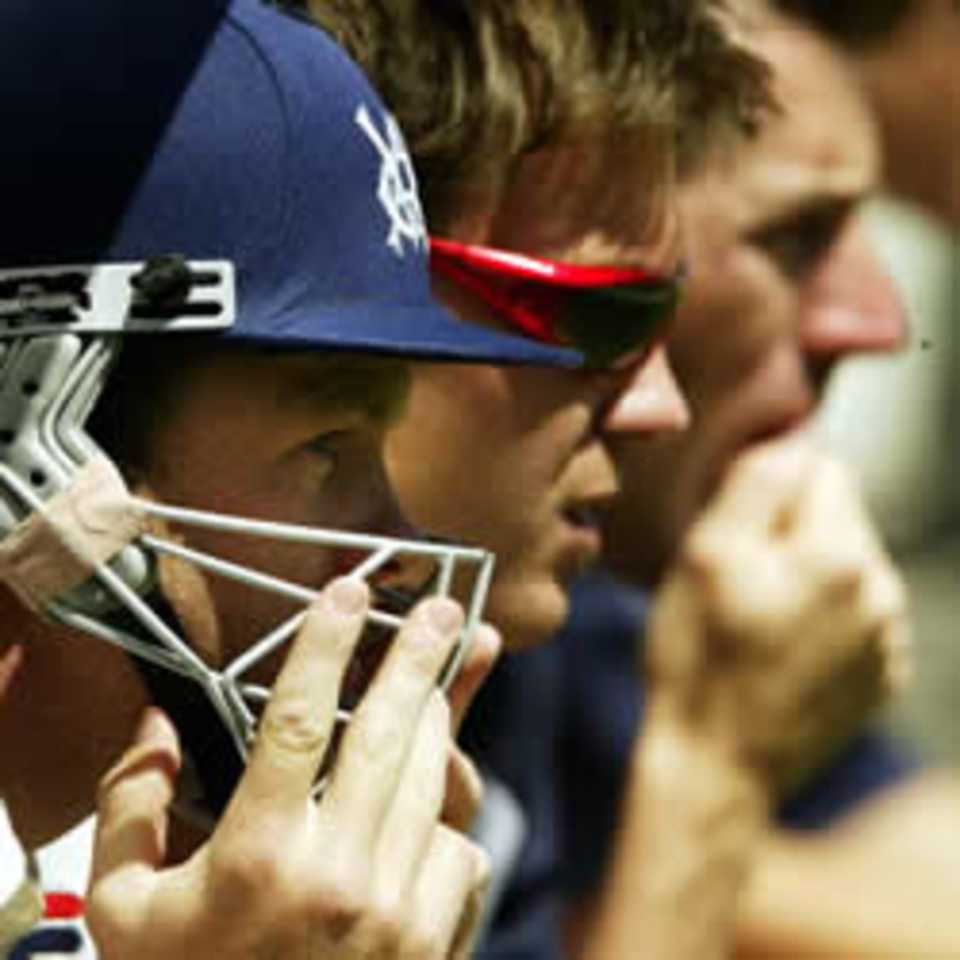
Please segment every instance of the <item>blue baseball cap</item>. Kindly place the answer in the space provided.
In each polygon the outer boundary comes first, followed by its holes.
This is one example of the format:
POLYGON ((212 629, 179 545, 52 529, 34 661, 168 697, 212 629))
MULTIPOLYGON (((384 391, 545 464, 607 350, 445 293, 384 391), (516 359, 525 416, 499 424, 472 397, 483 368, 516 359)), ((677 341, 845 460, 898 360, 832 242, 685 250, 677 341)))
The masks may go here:
POLYGON ((0 92, 14 149, 0 156, 0 181, 8 198, 2 217, 0 266, 135 261, 175 252, 193 260, 231 260, 236 268, 238 307, 236 323, 217 337, 289 350, 347 350, 443 360, 579 367, 580 354, 458 320, 431 297, 427 236, 413 168, 399 128, 358 67, 324 31, 252 0, 210 3, 168 0, 166 5, 99 0, 97 5, 59 3, 83 9, 85 18, 68 13, 58 26, 58 5, 8 0, 16 31, 0 30, 0 92), (41 20, 48 31, 25 44, 24 31, 41 20), (50 54, 38 68, 36 43, 50 54), (104 10, 114 15, 111 24, 98 23, 104 10))

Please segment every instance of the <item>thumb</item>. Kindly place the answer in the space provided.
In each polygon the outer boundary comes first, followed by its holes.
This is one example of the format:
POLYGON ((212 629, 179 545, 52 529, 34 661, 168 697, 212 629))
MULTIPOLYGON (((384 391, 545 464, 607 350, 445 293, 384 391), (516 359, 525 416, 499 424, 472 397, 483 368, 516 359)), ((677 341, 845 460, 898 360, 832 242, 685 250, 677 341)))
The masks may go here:
POLYGON ((146 710, 136 732, 133 743, 118 763, 102 779, 98 799, 98 816, 91 881, 93 884, 123 868, 131 866, 146 866, 157 870, 165 858, 168 809, 173 797, 181 760, 178 736, 174 727, 164 713, 152 706, 146 710))

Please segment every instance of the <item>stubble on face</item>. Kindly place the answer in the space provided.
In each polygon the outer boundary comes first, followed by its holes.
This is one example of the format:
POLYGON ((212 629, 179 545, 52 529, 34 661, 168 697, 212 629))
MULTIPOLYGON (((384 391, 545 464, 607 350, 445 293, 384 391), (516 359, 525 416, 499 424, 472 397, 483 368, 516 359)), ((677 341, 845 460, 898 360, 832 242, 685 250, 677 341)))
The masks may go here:
MULTIPOLYGON (((546 640, 567 617, 567 584, 598 553, 597 531, 580 522, 595 506, 604 505, 616 494, 619 485, 602 424, 603 414, 624 382, 616 376, 521 368, 427 366, 417 371, 408 416, 388 441, 390 467, 402 504, 417 524, 441 535, 484 545, 497 553, 497 571, 488 606, 489 617, 503 631, 506 644, 514 649, 546 640)), ((578 264, 640 266, 673 272, 681 255, 672 194, 672 131, 660 128, 601 141, 595 139, 559 144, 524 158, 500 193, 496 210, 480 216, 474 209, 447 232, 452 238, 578 264)), ((499 327, 502 323, 462 290, 438 283, 437 291, 465 321, 499 327)))

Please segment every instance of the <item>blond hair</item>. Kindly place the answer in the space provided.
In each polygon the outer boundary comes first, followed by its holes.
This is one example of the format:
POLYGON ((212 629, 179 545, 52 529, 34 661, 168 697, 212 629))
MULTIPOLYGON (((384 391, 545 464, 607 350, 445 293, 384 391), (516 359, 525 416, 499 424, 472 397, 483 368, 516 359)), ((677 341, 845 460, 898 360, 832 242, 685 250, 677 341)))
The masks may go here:
MULTIPOLYGON (((428 214, 434 227, 442 227, 463 202, 464 193, 480 182, 506 178, 514 162, 527 152, 571 136, 650 123, 675 124, 682 163, 687 166, 720 130, 749 130, 768 101, 765 67, 750 54, 731 43, 722 24, 723 0, 309 0, 309 15, 336 37, 360 63, 400 121, 416 161, 428 214)), ((287 6, 299 6, 307 0, 286 0, 287 6)))

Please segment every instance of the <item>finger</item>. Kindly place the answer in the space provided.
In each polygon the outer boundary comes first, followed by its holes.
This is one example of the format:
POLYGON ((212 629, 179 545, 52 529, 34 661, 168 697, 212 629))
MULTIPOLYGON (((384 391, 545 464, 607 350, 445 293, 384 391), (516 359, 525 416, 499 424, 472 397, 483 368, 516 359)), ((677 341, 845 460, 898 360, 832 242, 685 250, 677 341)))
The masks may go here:
POLYGON ((855 655, 862 648, 869 648, 877 659, 887 659, 894 649, 885 645, 888 637, 896 641, 898 654, 909 659, 909 624, 907 591, 902 579, 893 564, 883 555, 857 558, 852 556, 833 558, 828 556, 814 562, 817 567, 817 576, 808 578, 810 603, 820 603, 821 630, 826 630, 832 642, 818 645, 827 662, 855 655))
POLYGON ((483 903, 489 883, 489 862, 485 853, 463 835, 442 825, 437 825, 430 847, 424 859, 417 883, 414 902, 415 928, 421 931, 421 939, 433 946, 437 956, 465 956, 463 949, 472 941, 483 914, 483 903))
POLYGON ((791 558, 780 541, 731 529, 724 535, 715 527, 711 529, 696 528, 681 547, 675 574, 663 587, 654 610, 654 637, 659 637, 656 655, 660 666, 696 663, 704 665, 713 657, 743 659, 782 642, 784 621, 795 608, 800 596, 791 558))
POLYGON ((420 722, 420 716, 463 625, 463 612, 457 603, 445 597, 433 597, 419 604, 404 623, 347 728, 322 808, 342 828, 337 836, 355 856, 370 858, 384 817, 393 804, 395 794, 420 722))
POLYGON ((429 847, 444 798, 446 767, 450 744, 450 709, 442 693, 434 689, 421 715, 420 722, 394 802, 386 816, 374 862, 378 868, 377 877, 395 891, 411 891, 422 859, 429 847))
POLYGON ((784 525, 807 481, 814 459, 813 451, 806 442, 798 438, 759 445, 735 460, 729 469, 716 495, 703 513, 701 524, 744 532, 753 531, 772 534, 784 525))
POLYGON ((345 576, 329 584, 310 608, 277 679, 259 726, 257 739, 250 761, 225 818, 229 823, 241 810, 240 820, 247 824, 249 816, 293 808, 300 809, 308 796, 333 733, 342 680, 362 630, 369 601, 368 587, 361 581, 345 576))
POLYGON ((162 711, 151 707, 146 711, 136 732, 134 742, 119 762, 102 780, 98 796, 97 819, 91 882, 95 882, 126 866, 141 865, 157 868, 163 864, 166 846, 167 810, 173 798, 181 760, 178 737, 175 729, 162 711))
POLYGON ((483 800, 483 781, 473 762, 454 744, 449 754, 447 767, 446 793, 441 814, 442 821, 457 830, 467 832, 472 824, 483 800))
POLYGON ((14 644, 0 655, 0 703, 1 705, 16 673, 21 665, 23 656, 23 648, 18 644, 14 644))
POLYGON ((487 904, 492 874, 490 860, 484 852, 478 850, 474 860, 475 865, 473 885, 459 923, 450 952, 450 960, 468 960, 475 955, 476 948, 484 926, 484 920, 487 915, 487 904))
POLYGON ((872 640, 884 662, 884 690, 887 695, 895 695, 906 689, 912 681, 914 674, 913 635, 908 590, 901 576, 891 562, 885 560, 875 564, 862 586, 862 604, 872 640))
POLYGON ((481 624, 475 630, 470 650, 447 694, 451 707, 453 736, 457 735, 468 710, 476 694, 494 667, 502 648, 502 640, 498 631, 490 624, 481 624))
POLYGON ((883 555, 883 546, 866 509, 864 500, 852 471, 834 458, 820 457, 811 466, 806 483, 798 499, 793 518, 793 536, 810 544, 819 544, 839 558, 847 557, 857 559, 883 555))
POLYGON ((885 657, 884 681, 886 690, 890 695, 899 695, 909 688, 915 676, 915 662, 913 654, 912 629, 907 616, 897 617, 886 623, 881 633, 880 641, 885 657))

